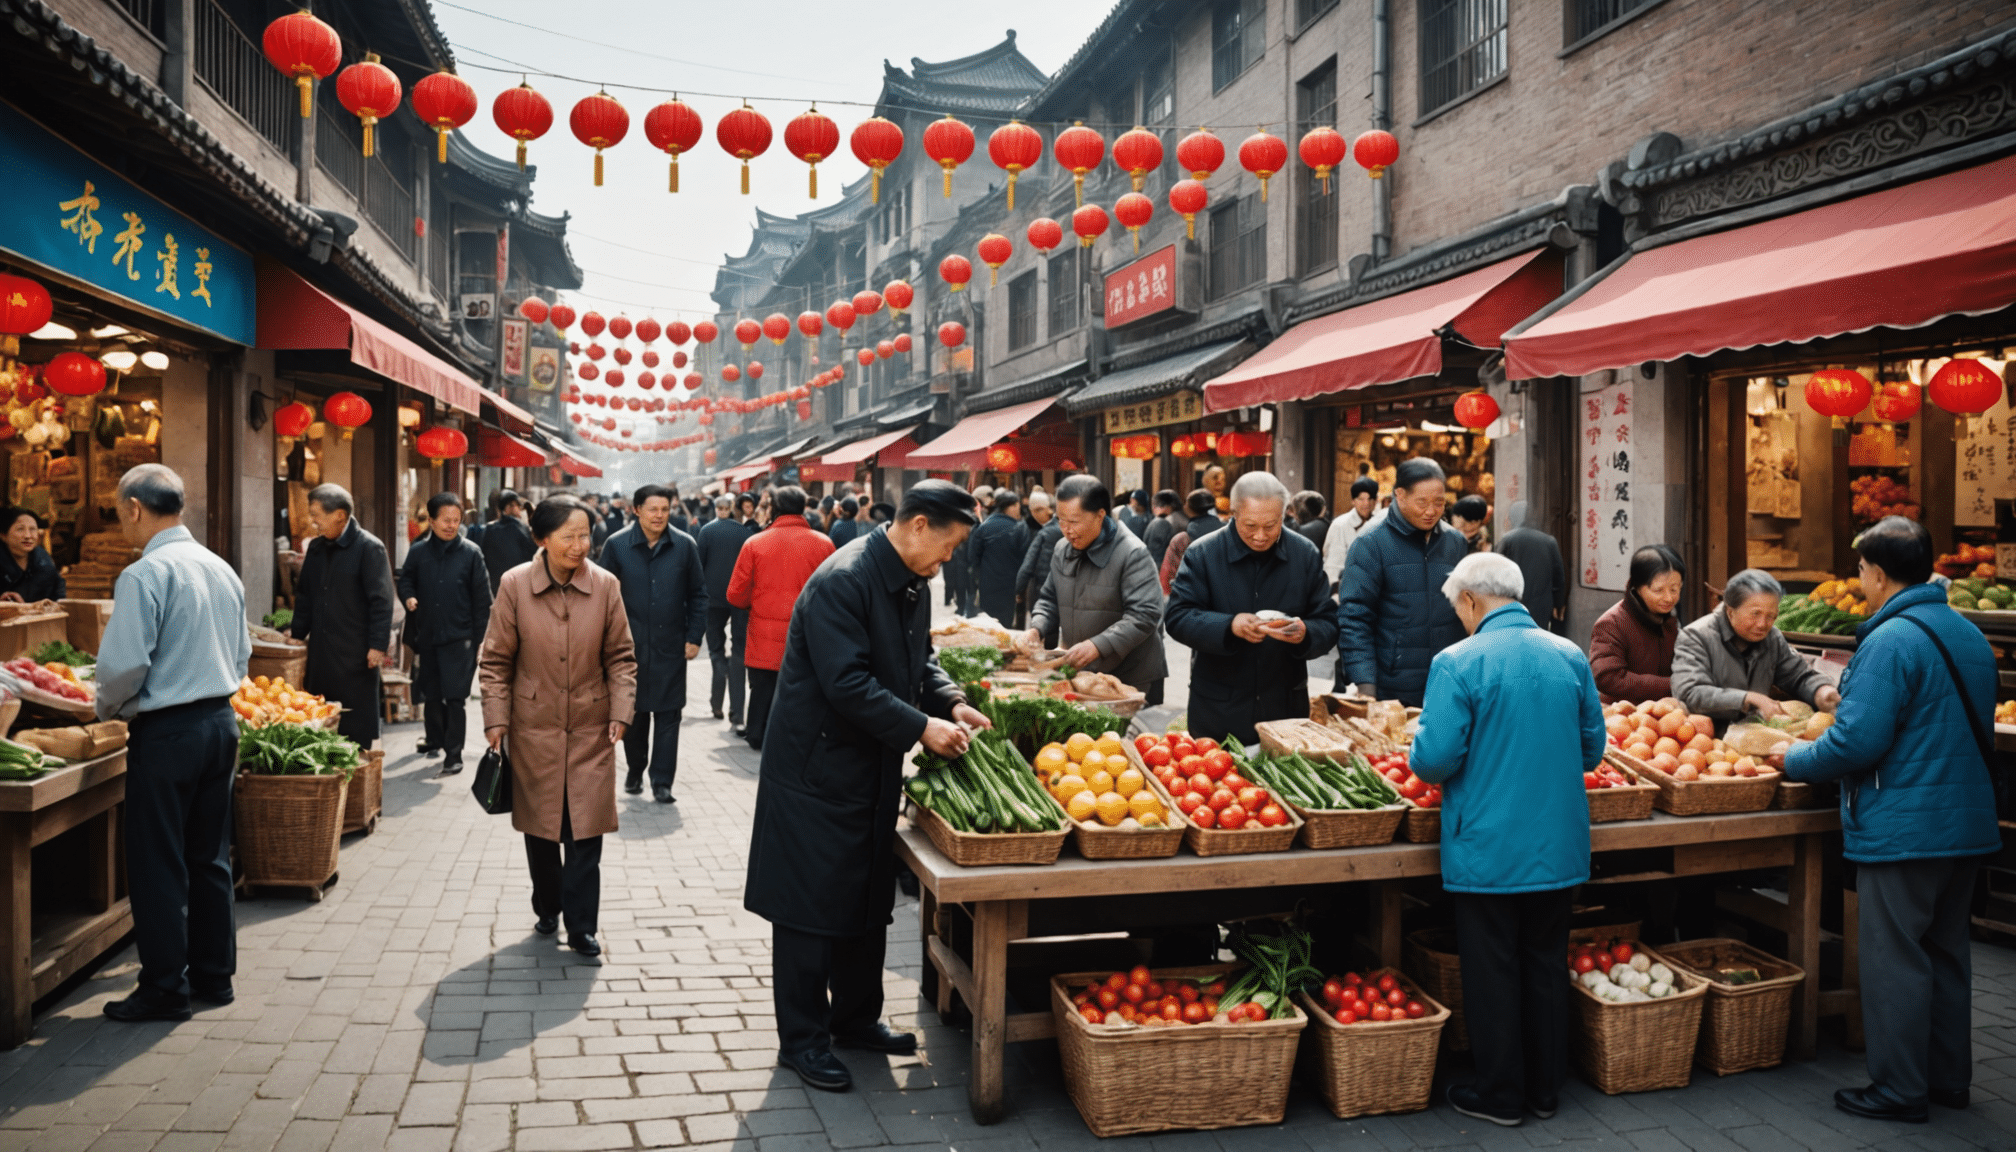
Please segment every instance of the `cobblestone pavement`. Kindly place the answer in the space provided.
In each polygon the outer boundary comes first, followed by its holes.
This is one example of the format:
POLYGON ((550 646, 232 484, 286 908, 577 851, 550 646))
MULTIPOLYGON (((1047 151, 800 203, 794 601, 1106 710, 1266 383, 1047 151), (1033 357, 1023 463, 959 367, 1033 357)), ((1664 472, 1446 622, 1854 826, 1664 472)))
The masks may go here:
MULTIPOLYGON (((694 666, 675 807, 620 797, 622 830, 606 845, 602 923, 606 964, 590 967, 533 932, 522 844, 505 819, 485 817, 466 795, 469 776, 432 780, 433 764, 412 756, 415 726, 390 733, 385 818, 375 834, 345 839, 340 880, 319 905, 282 892, 240 902, 238 1002, 179 1024, 116 1025, 101 1017, 102 1004, 129 991, 136 965, 130 948, 38 1020, 33 1042, 0 1058, 0 1150, 450 1150, 481 1152, 692 1146, 765 1152, 834 1148, 1089 1148, 1095 1145, 1065 1095, 1054 1046, 1039 1042, 1011 1047, 1008 1119, 997 1127, 977 1128, 966 1114, 967 1033, 942 1025, 917 996, 916 905, 899 903, 887 979, 893 1021, 922 1029, 922 1056, 904 1061, 844 1053, 858 1080, 853 1094, 810 1093, 777 1069, 767 969, 768 927, 739 907, 757 758, 706 712, 704 657, 694 666)), ((1557 1118, 1512 1131, 1467 1121, 1442 1106, 1413 1115, 1338 1122, 1298 1083, 1284 1126, 1117 1141, 1161 1150, 1382 1148, 1511 1149, 1546 1146, 1667 1152, 2016 1148, 2016 952, 1976 947, 1976 1104, 1966 1114, 1937 1110, 1929 1127, 1858 1122, 1830 1108, 1833 1089, 1863 1082, 1861 1058, 1830 1048, 1819 1061, 1719 1080, 1698 1071, 1690 1089, 1611 1098, 1573 1081, 1557 1118)), ((1144 1100, 1191 1084, 1111 1084, 1144 1100)))

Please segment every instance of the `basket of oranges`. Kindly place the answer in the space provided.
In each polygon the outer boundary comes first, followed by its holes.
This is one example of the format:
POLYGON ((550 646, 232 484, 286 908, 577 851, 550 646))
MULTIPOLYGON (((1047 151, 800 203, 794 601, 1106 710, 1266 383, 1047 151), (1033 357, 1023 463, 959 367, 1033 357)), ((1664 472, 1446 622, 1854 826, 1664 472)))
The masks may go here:
POLYGON ((1039 779, 1070 815, 1079 852, 1087 859, 1136 859, 1174 856, 1182 845, 1187 822, 1155 786, 1150 775, 1130 759, 1126 742, 1111 730, 1095 738, 1087 733, 1073 733, 1065 742, 1046 745, 1034 757, 1039 779))
POLYGON ((326 701, 323 696, 310 694, 290 686, 284 678, 262 676, 243 678, 239 687, 230 699, 231 706, 246 727, 255 729, 275 722, 334 729, 340 721, 340 705, 326 701))

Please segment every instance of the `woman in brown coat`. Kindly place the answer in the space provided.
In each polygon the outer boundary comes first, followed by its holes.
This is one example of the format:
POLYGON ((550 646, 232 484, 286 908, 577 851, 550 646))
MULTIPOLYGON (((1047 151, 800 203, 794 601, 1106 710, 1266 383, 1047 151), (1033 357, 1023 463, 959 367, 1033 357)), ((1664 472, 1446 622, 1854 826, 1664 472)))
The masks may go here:
POLYGON ((598 956, 599 866, 603 835, 617 830, 615 751, 634 713, 636 665, 632 638, 617 579, 588 560, 593 538, 593 516, 579 500, 563 496, 542 500, 531 516, 531 531, 540 548, 531 561, 509 570, 501 579, 479 661, 486 736, 493 749, 508 737, 512 768, 512 826, 525 834, 538 932, 551 936, 565 913, 570 947, 587 956, 598 956))
POLYGON ((1603 702, 1660 700, 1670 696, 1673 659, 1678 630, 1676 611, 1684 583, 1684 566, 1676 551, 1663 544, 1640 548, 1632 555, 1626 592, 1620 602, 1604 613, 1593 625, 1589 649, 1592 671, 1603 702))

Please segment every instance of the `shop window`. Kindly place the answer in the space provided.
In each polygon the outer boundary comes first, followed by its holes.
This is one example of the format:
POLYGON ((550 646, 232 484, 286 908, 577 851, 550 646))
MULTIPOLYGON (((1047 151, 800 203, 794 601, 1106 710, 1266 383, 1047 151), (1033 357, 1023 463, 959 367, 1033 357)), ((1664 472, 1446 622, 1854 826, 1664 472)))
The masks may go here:
POLYGON ((1022 349, 1036 343, 1038 326, 1038 296, 1037 273, 1032 269, 1013 279, 1008 287, 1008 309, 1009 313, 1008 342, 1011 351, 1022 349))
POLYGON ((1265 50, 1265 0, 1221 0, 1213 10, 1212 27, 1213 36, 1212 67, 1214 92, 1221 90, 1261 58, 1265 50))
POLYGON ((1505 74, 1507 65, 1507 0, 1420 0, 1420 108, 1425 115, 1480 89, 1505 74))
POLYGON ((1337 6, 1339 0, 1295 0, 1296 26, 1299 30, 1306 27, 1315 20, 1337 6))
POLYGON ((1212 299, 1219 299, 1264 280, 1266 271, 1266 220, 1265 205, 1256 193, 1237 199, 1211 212, 1209 219, 1209 294, 1212 299))
POLYGON ((1564 0, 1564 45, 1574 46, 1605 33, 1633 18, 1640 13, 1658 4, 1661 0, 1564 0))
MULTIPOLYGON (((1338 215, 1337 184, 1343 173, 1333 172, 1327 187, 1317 179, 1313 169, 1300 164, 1293 174, 1296 197, 1296 234, 1297 270, 1304 275, 1336 264, 1338 257, 1338 215)), ((1333 58, 1297 85, 1298 135, 1319 126, 1334 126, 1336 115, 1337 61, 1333 58)))
POLYGON ((1077 250, 1067 250, 1065 253, 1050 259, 1047 264, 1049 298, 1048 307, 1049 332, 1053 338, 1078 326, 1080 318, 1080 296, 1079 255, 1077 250))

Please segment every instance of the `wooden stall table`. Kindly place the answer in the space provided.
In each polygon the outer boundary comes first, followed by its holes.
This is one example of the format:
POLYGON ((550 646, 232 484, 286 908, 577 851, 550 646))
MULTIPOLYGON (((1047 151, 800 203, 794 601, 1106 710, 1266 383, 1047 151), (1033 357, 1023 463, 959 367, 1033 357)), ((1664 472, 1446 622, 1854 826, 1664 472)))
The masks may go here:
POLYGON ((0 1048, 17 1048, 31 1037, 33 1004, 117 943, 132 929, 130 900, 125 896, 118 819, 125 795, 126 750, 57 770, 36 780, 0 781, 0 850, 10 877, 0 889, 0 926, 4 926, 5 976, 0 978, 0 1048), (33 849, 72 829, 84 829, 88 864, 81 874, 65 878, 66 906, 49 909, 39 916, 33 906, 33 849))
MULTIPOLYGON (((941 1011, 955 989, 973 1015, 969 1099, 975 1121, 988 1125, 1002 1118, 1005 1044, 1056 1036, 1050 1010, 1009 1015, 1005 1009, 1009 942, 1027 937, 1032 902, 1160 893, 1186 893, 1361 882, 1373 885, 1371 943, 1383 966, 1401 965, 1402 880, 1439 874, 1439 845, 1398 842, 1372 847, 1204 858, 1186 854, 1149 860, 1090 861, 1068 853, 1052 866, 960 867, 939 854, 922 831, 904 824, 898 831, 897 853, 919 878, 923 959, 937 975, 941 1011), (937 932, 939 908, 963 905, 973 921, 970 965, 937 932)), ((1804 809, 1679 818, 1657 812, 1648 820, 1597 824, 1591 828, 1593 853, 1634 851, 1644 870, 1606 877, 1609 883, 1788 866, 1791 873, 1787 926, 1789 960, 1807 973, 1794 1002, 1790 1056, 1804 1059, 1814 1055, 1819 1009, 1822 836, 1840 828, 1837 810, 1804 809)))

